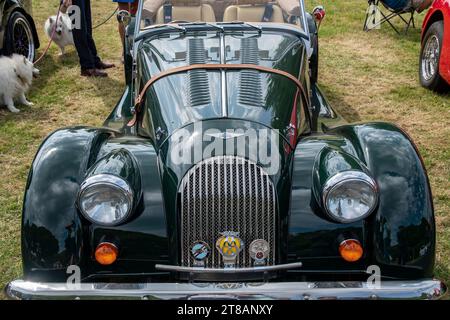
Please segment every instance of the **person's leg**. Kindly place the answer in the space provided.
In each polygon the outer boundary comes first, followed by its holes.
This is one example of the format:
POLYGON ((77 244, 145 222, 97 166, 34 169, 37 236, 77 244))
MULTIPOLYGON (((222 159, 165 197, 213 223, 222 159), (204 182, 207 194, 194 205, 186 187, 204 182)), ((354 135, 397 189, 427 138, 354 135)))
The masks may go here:
POLYGON ((90 0, 85 0, 86 4, 86 15, 87 31, 87 35, 88 45, 93 57, 95 65, 98 65, 101 61, 101 60, 98 56, 98 54, 94 39, 93 40, 92 29, 92 19, 91 8, 91 4, 90 0))
POLYGON ((94 61, 95 67, 95 68, 100 69, 107 69, 111 68, 115 66, 114 64, 106 63, 102 62, 102 61, 98 55, 96 46, 95 42, 93 38, 92 18, 91 11, 91 2, 90 0, 86 0, 86 16, 87 30, 87 34, 88 44, 94 61))
POLYGON ((76 28, 72 30, 75 46, 80 60, 80 65, 82 70, 93 69, 95 68, 95 62, 94 57, 90 49, 88 37, 87 27, 86 10, 86 5, 85 0, 73 0, 73 5, 80 7, 80 29, 76 28))

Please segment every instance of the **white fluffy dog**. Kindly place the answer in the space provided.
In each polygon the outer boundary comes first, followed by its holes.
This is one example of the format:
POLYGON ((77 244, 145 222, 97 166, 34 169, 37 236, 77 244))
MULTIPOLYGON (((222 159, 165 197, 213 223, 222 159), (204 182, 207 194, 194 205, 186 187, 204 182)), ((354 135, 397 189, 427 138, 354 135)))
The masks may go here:
POLYGON ((30 106, 34 104, 28 101, 25 95, 31 87, 33 77, 35 77, 39 74, 39 70, 34 67, 33 63, 27 60, 23 55, 14 54, 10 57, 5 56, 0 58, 0 105, 6 105, 9 111, 16 113, 21 111, 15 107, 14 102, 15 100, 26 106, 30 106))
POLYGON ((53 16, 49 17, 45 23, 44 28, 46 34, 49 38, 53 35, 52 41, 59 47, 61 51, 60 55, 65 55, 65 46, 74 46, 74 43, 72 31, 72 23, 70 18, 67 14, 61 13, 57 22, 56 20, 57 16, 53 16))

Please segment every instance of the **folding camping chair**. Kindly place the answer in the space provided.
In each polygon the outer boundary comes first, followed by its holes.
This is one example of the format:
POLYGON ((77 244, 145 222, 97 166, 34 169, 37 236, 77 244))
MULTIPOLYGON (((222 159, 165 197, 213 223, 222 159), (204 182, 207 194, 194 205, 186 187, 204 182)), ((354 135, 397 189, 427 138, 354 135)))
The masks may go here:
POLYGON ((412 0, 368 0, 369 7, 366 14, 366 18, 364 24, 364 31, 369 31, 373 29, 379 28, 382 24, 386 22, 395 30, 397 34, 401 34, 391 21, 393 18, 398 17, 406 24, 405 32, 406 34, 411 26, 415 29, 415 23, 414 16, 416 8, 415 7, 412 0), (379 5, 380 3, 390 12, 387 14, 380 10, 379 5), (410 15, 409 19, 402 16, 408 14, 410 15))

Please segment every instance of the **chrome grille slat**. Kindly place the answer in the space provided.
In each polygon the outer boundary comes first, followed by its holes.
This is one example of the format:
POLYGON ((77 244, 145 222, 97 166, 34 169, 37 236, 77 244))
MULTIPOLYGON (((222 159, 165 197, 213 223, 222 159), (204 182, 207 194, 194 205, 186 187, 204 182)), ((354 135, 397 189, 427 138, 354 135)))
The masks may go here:
POLYGON ((193 167, 183 179, 180 188, 180 216, 181 262, 182 266, 193 266, 194 262, 190 252, 191 247, 195 241, 205 241, 210 247, 212 252, 206 264, 207 268, 223 268, 222 258, 215 247, 216 241, 224 231, 234 231, 239 233, 245 244, 244 249, 238 257, 236 268, 252 267, 252 262, 248 249, 251 242, 257 239, 264 239, 269 242, 271 249, 268 259, 268 265, 275 265, 275 234, 276 216, 275 189, 269 176, 256 164, 240 157, 232 156, 219 156, 202 161, 193 167))
MULTIPOLYGON (((276 199, 275 190, 272 188, 270 191, 270 192, 272 196, 272 201, 270 202, 271 210, 275 210, 275 203, 276 199)), ((274 256, 271 258, 273 259, 272 264, 275 264, 275 258, 276 250, 275 243, 276 242, 272 243, 272 251, 274 252, 274 256)), ((271 227, 272 232, 272 236, 275 237, 275 233, 276 223, 275 219, 273 219, 272 224, 272 229, 271 227)))
MULTIPOLYGON (((215 200, 214 202, 215 192, 215 187, 213 187, 212 191, 212 195, 211 199, 214 201, 211 201, 212 205, 212 210, 215 211, 216 209, 215 200)), ((212 258, 209 260, 212 260, 212 264, 215 265, 216 257, 216 252, 213 247, 212 250, 211 254, 212 258)), ((211 166, 212 172, 211 180, 216 176, 215 165, 214 165, 211 166)), ((212 229, 215 229, 216 225, 215 224, 215 220, 211 219, 212 223, 212 229)), ((182 231, 183 233, 183 228, 182 231)))

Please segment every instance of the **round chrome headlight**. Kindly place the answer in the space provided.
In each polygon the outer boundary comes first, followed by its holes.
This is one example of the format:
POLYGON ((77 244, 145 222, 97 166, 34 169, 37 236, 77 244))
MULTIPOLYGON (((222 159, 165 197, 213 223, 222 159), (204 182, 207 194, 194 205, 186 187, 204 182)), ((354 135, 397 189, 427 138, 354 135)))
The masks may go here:
POLYGON ((378 189, 375 181, 365 173, 360 171, 345 171, 337 174, 328 179, 323 188, 323 203, 327 214, 333 219, 339 222, 348 223, 356 221, 364 218, 371 214, 375 208, 378 202, 378 189))
POLYGON ((133 193, 132 189, 124 179, 110 174, 99 174, 90 177, 83 182, 80 188, 78 200, 78 206, 84 216, 90 221, 97 224, 110 226, 119 224, 127 219, 132 209, 133 201, 133 193))

